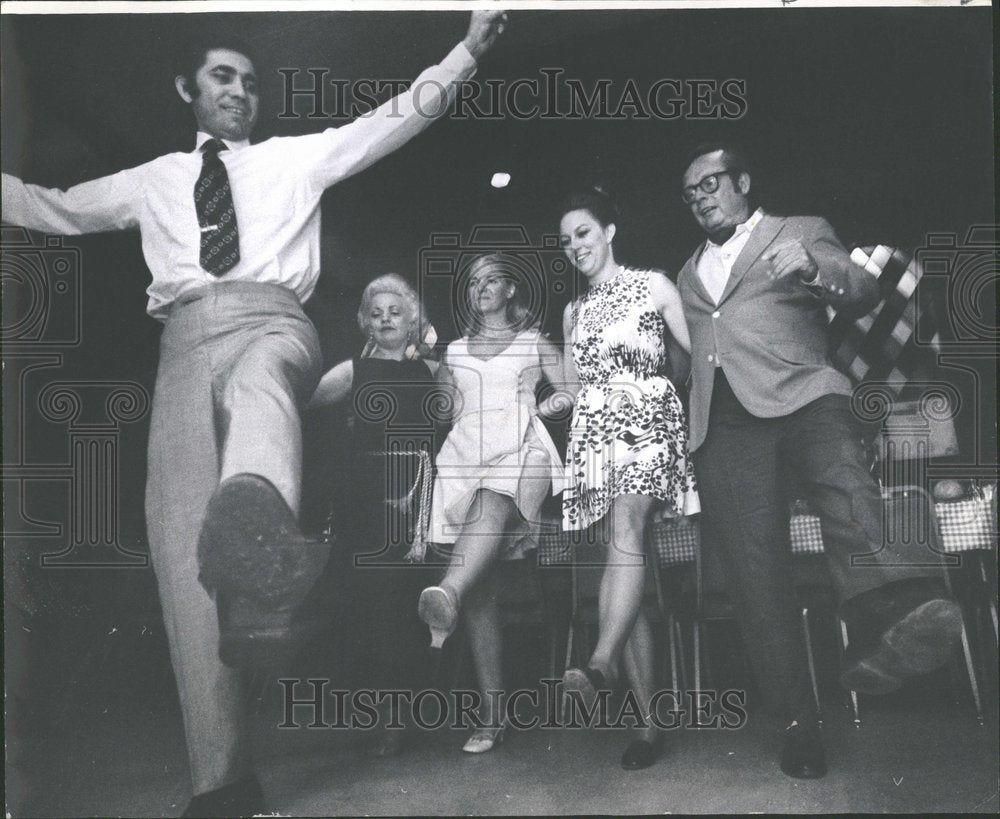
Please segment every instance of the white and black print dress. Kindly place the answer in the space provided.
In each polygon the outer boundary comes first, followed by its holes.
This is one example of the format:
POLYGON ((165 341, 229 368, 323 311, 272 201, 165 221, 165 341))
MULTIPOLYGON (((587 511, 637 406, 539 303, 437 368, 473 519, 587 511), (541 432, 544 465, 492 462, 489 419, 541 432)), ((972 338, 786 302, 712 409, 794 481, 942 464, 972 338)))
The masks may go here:
POLYGON ((623 494, 647 495, 667 502, 678 516, 700 511, 693 469, 688 452, 687 425, 680 400, 666 373, 665 323, 655 307, 650 294, 650 270, 623 269, 615 278, 590 287, 573 308, 572 352, 580 384, 568 440, 563 529, 580 530, 600 520, 608 511, 614 498, 623 494))

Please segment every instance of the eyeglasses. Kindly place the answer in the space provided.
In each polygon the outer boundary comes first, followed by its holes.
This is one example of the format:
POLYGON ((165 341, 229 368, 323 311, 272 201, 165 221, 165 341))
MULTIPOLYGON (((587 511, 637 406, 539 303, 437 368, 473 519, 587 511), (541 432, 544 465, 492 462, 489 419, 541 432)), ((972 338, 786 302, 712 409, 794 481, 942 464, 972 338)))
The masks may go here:
POLYGON ((734 175, 738 172, 731 170, 725 170, 706 175, 695 184, 686 187, 682 189, 682 201, 686 204, 690 204, 694 202, 696 198, 696 191, 700 189, 703 192, 709 194, 716 192, 720 184, 720 178, 727 175, 734 175))

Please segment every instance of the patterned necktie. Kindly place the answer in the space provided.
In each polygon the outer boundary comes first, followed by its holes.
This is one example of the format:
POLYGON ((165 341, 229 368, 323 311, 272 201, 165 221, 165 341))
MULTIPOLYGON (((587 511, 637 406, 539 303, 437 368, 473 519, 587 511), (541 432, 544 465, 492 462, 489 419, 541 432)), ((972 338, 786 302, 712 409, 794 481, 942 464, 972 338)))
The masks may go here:
POLYGON ((213 276, 222 276, 234 267, 240 260, 238 228, 226 166, 219 157, 219 152, 228 148, 220 140, 212 139, 202 145, 203 165, 194 189, 194 200, 200 231, 200 265, 213 276))

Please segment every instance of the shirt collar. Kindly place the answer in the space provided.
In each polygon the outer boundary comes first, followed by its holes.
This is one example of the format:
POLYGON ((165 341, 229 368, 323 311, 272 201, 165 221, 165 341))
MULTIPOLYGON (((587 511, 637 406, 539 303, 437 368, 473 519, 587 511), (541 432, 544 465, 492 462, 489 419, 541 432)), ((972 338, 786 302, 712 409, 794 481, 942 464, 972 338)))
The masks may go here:
POLYGON ((707 246, 712 247, 719 247, 739 237, 743 234, 751 234, 754 229, 764 215, 761 208, 757 208, 746 221, 737 225, 731 237, 724 242, 719 244, 714 243, 711 239, 707 239, 707 246))
MULTIPOLYGON (((249 139, 238 140, 224 139, 219 140, 228 147, 228 149, 234 151, 249 147, 249 139)), ((206 141, 216 138, 209 134, 199 130, 196 135, 196 150, 199 150, 206 141)))

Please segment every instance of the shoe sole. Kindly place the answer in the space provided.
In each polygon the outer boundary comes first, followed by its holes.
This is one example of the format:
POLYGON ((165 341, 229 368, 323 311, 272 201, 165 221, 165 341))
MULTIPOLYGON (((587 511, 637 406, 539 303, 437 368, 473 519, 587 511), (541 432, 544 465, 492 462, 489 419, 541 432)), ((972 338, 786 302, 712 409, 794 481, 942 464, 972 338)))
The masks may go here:
POLYGON ((202 583, 211 591, 220 589, 237 594, 285 604, 301 602, 325 567, 331 551, 330 544, 308 542, 301 536, 295 517, 276 489, 264 479, 250 475, 238 475, 224 481, 209 501, 198 544, 202 583))
POLYGON ((429 626, 432 638, 431 647, 439 649, 443 646, 443 642, 453 633, 457 624, 457 609, 452 599, 445 589, 440 587, 430 587, 423 590, 418 600, 418 614, 421 620, 429 626))
POLYGON ((922 675, 935 670, 947 662, 961 633, 962 615, 960 606, 954 601, 939 599, 926 602, 910 612, 884 634, 878 647, 873 654, 861 660, 841 674, 840 682, 843 687, 862 693, 878 695, 890 693, 898 688, 906 677, 922 675))
POLYGON ((496 748, 503 743, 504 734, 502 730, 494 736, 490 737, 483 736, 478 737, 474 734, 465 744, 462 749, 463 752, 471 754, 479 754, 486 753, 496 748))
POLYGON ((567 696, 571 692, 578 692, 582 696, 586 709, 592 708, 597 698, 598 694, 597 690, 592 683, 583 670, 578 668, 570 668, 565 671, 563 676, 564 696, 567 696))

